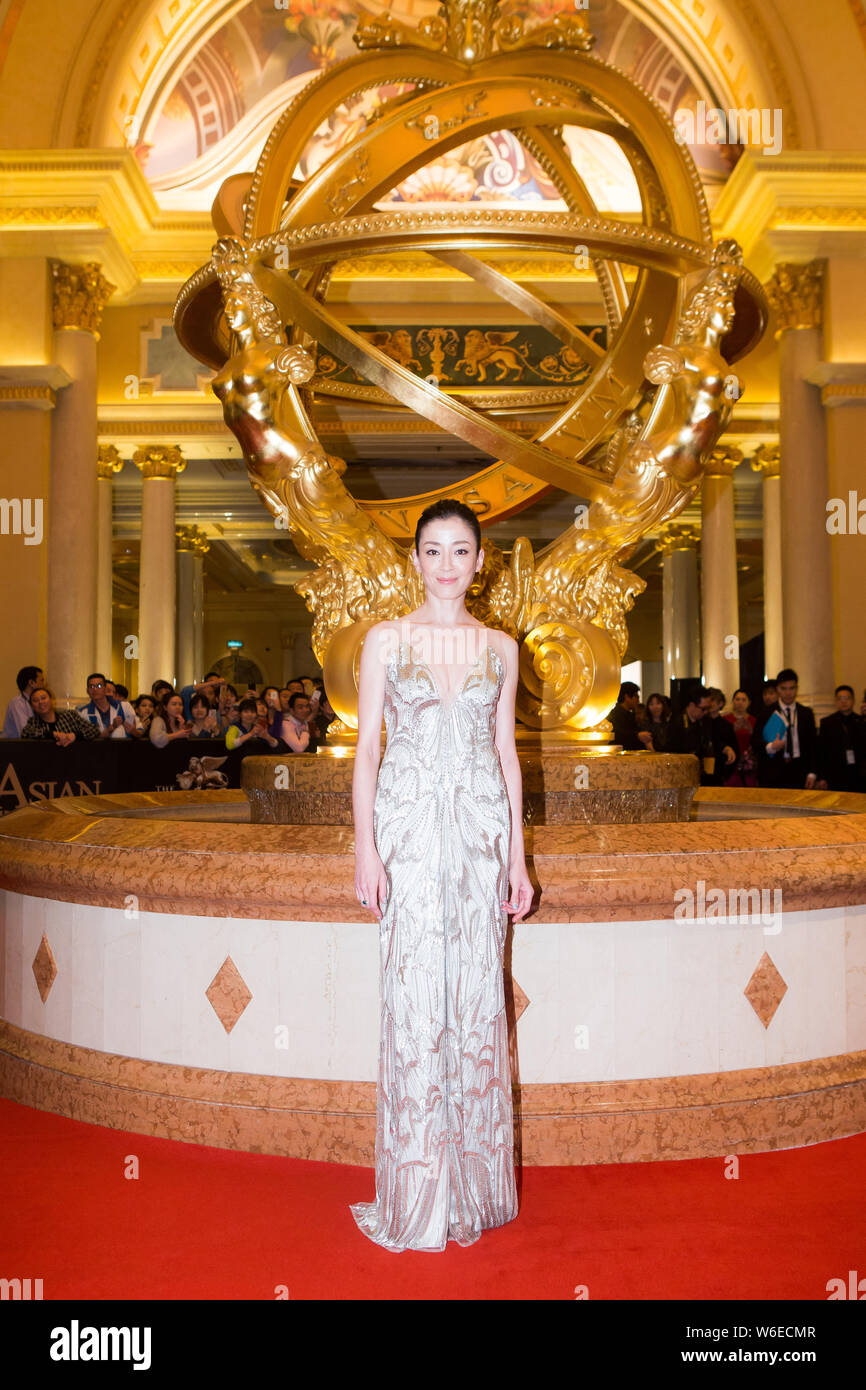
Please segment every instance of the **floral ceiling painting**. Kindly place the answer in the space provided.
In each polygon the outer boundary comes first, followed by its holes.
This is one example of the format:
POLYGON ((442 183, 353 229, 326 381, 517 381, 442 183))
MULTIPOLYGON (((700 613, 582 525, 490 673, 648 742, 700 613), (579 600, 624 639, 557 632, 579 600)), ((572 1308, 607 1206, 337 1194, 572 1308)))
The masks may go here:
MULTIPOLYGON (((357 53, 352 37, 360 11, 389 11, 412 25, 438 9, 437 0, 364 0, 246 0, 219 29, 185 57, 160 104, 144 118, 135 151, 157 195, 165 205, 209 206, 224 177, 254 167, 275 120, 299 91, 321 71, 357 53)), ((491 201, 501 205, 563 207, 555 188, 531 152, 510 132, 494 132, 448 153, 396 186, 379 204, 457 204, 491 201)), ((692 109, 712 94, 699 90, 677 55, 620 0, 593 0, 591 26, 596 37, 595 56, 616 65, 648 90, 669 114, 692 109)), ((626 159, 612 140, 596 131, 565 131, 574 162, 599 208, 619 215, 640 210, 637 188, 626 159)), ((374 88, 335 110, 309 143, 296 173, 303 179, 364 128, 378 106, 410 87, 374 88)), ((740 147, 702 145, 692 150, 706 187, 722 184, 736 161, 740 147)), ((501 12, 541 20, 573 7, 573 0, 503 0, 501 12)))

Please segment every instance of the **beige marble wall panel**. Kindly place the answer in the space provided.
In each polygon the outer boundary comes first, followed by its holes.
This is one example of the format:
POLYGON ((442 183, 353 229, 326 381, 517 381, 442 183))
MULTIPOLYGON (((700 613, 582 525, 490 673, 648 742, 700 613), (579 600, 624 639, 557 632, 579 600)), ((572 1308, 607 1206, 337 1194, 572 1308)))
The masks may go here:
MULTIPOLYGON (((173 1064, 282 1076, 371 1081, 377 1076, 379 939, 376 923, 309 923, 171 914, 57 902, 0 891, 0 954, 6 983, 1 1014, 12 1024, 71 1044, 173 1064), (43 958, 46 942, 57 971, 44 998, 32 965, 43 958)), ((866 911, 832 908, 754 921, 523 922, 512 933, 506 971, 523 1003, 513 1043, 521 1083, 576 1083, 724 1071, 797 1062, 866 1048, 866 1021, 860 995, 866 951, 866 911)))

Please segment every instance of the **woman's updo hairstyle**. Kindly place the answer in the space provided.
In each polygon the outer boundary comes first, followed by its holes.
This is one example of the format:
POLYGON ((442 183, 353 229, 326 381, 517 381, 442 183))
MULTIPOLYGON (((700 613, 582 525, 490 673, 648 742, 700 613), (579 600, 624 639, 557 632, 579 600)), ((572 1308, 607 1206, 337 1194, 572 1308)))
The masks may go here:
POLYGON ((471 529, 476 542, 476 556, 481 547, 481 529, 475 512, 465 504, 454 499, 443 498, 427 506, 419 517, 415 533, 415 550, 419 551, 422 531, 428 523, 452 517, 458 517, 467 523, 471 529))

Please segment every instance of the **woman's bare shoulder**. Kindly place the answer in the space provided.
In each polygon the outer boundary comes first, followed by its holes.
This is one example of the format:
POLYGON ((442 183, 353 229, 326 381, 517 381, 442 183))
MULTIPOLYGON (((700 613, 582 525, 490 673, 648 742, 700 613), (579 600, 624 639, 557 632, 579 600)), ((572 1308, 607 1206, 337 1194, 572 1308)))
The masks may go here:
POLYGON ((519 655, 519 646, 515 639, 501 629, 488 629, 488 640, 505 664, 508 671, 516 667, 519 655))
POLYGON ((387 660, 397 646, 399 639, 399 626, 397 620, 381 620, 373 625, 367 632, 364 639, 364 649, 377 653, 380 659, 387 660))

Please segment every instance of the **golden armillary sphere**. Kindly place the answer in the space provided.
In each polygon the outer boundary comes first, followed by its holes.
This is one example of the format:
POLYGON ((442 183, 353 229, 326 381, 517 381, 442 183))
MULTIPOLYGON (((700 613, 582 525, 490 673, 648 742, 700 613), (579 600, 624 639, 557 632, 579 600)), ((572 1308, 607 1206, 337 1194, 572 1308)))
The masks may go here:
POLYGON ((313 644, 344 727, 357 724, 357 668, 364 634, 375 621, 402 616, 424 600, 408 556, 419 512, 436 496, 457 496, 475 509, 483 526, 520 511, 554 487, 576 498, 575 524, 536 557, 526 536, 507 555, 485 540, 485 566, 467 604, 480 620, 509 631, 521 644, 517 715, 530 728, 570 730, 591 741, 607 741, 606 713, 616 696, 627 639, 625 616, 644 583, 623 565, 644 534, 674 517, 698 491, 706 462, 743 388, 729 367, 758 341, 767 319, 763 295, 732 240, 714 245, 698 173, 670 118, 635 82, 591 56, 593 40, 581 11, 564 12, 543 23, 499 16, 498 0, 446 0, 437 15, 411 30, 388 15, 362 18, 355 35, 360 54, 327 70, 309 83, 276 122, 255 171, 227 179, 213 207, 217 240, 211 259, 181 290, 174 313, 178 337, 194 356, 218 369, 213 385, 244 452, 252 485, 316 570, 298 586, 314 615, 313 644), (486 386, 456 389, 351 330, 327 305, 328 282, 335 262, 408 252, 442 259, 557 336, 583 366, 579 383, 544 390, 529 404, 545 414, 531 440, 507 428, 516 399, 486 386), (357 503, 344 483, 346 463, 326 453, 315 432, 316 399, 347 394, 398 411, 408 409, 493 457, 490 466, 444 492, 357 503), (460 145, 497 131, 512 131, 556 183, 567 212, 532 212, 471 203, 457 210, 381 211, 376 206, 397 184, 460 145), (607 317, 607 351, 498 267, 513 253, 580 258, 597 276, 607 317), (601 132, 616 142, 630 166, 641 199, 642 221, 600 217, 562 136, 569 125, 601 132), (300 185, 294 173, 312 137, 332 112, 361 92, 385 86, 402 90, 300 185), (317 369, 317 352, 338 358, 364 378, 357 386, 332 382, 317 369))

